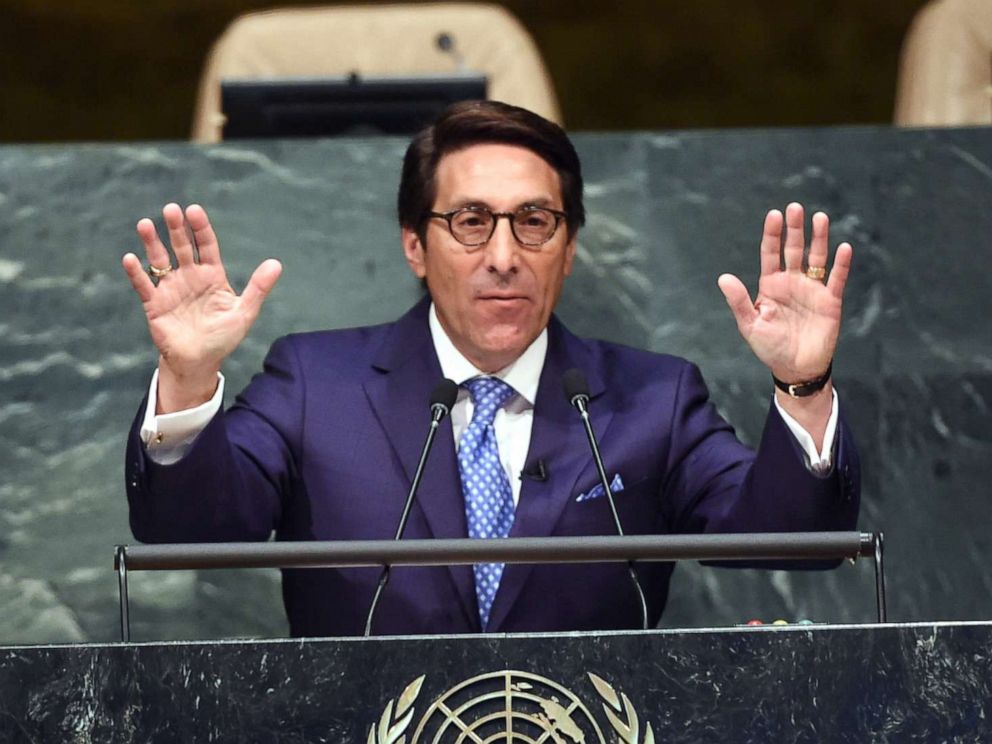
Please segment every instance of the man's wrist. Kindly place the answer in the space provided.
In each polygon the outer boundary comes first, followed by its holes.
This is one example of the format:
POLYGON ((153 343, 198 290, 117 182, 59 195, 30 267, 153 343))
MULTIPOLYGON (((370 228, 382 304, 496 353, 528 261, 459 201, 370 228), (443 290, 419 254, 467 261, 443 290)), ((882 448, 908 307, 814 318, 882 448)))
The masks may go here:
POLYGON ((779 389, 775 389, 775 398, 781 410, 785 411, 804 429, 809 433, 816 445, 817 449, 821 448, 827 424, 829 420, 833 406, 833 385, 829 380, 823 387, 812 394, 802 397, 794 397, 779 389))
POLYGON ((186 374, 179 374, 160 359, 159 367, 156 414, 161 415, 195 408, 211 400, 218 389, 219 369, 209 368, 186 374))
POLYGON ((140 432, 140 436, 145 445, 148 456, 152 461, 160 465, 171 465, 183 458, 194 440, 222 407, 224 384, 223 374, 218 374, 218 382, 215 394, 209 401, 195 408, 156 416, 158 380, 159 371, 155 370, 148 392, 148 399, 140 432))
POLYGON ((825 372, 812 378, 804 380, 791 382, 785 382, 772 373, 773 382, 778 389, 786 393, 793 398, 802 398, 811 396, 823 390, 832 377, 832 359, 825 372))

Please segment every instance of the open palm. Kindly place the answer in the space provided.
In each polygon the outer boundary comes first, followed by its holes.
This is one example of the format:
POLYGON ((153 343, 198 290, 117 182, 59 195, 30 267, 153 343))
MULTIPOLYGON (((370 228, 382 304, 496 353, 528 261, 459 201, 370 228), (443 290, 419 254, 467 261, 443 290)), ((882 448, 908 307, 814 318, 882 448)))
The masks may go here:
MULTIPOLYGON (((761 267, 757 296, 753 303, 743 282, 735 276, 726 273, 717 280, 734 315, 742 335, 757 356, 777 378, 791 382, 810 380, 822 375, 831 363, 839 334, 842 311, 842 300, 852 258, 852 248, 847 242, 838 246, 827 283, 808 276, 803 269, 803 256, 805 245, 803 207, 794 203, 788 206, 785 217, 777 210, 770 211, 766 217, 760 251, 761 267), (782 241, 783 223, 786 227, 784 247, 782 241)), ((829 220, 824 213, 816 213, 812 220, 812 237, 806 266, 812 269, 826 269, 828 257, 829 220)))
MULTIPOLYGON (((221 258, 219 246, 205 210, 194 204, 184 211, 176 204, 169 204, 162 210, 177 265, 155 283, 146 272, 137 256, 131 252, 123 257, 122 263, 132 285, 141 300, 152 339, 160 354, 160 375, 166 370, 177 380, 203 381, 215 377, 223 361, 241 342, 257 317, 265 298, 277 281, 281 272, 281 263, 271 258, 257 267, 240 297, 230 286, 221 258)), ((146 218, 138 222, 137 229, 151 266, 163 270, 170 266, 169 255, 151 220, 146 218)))

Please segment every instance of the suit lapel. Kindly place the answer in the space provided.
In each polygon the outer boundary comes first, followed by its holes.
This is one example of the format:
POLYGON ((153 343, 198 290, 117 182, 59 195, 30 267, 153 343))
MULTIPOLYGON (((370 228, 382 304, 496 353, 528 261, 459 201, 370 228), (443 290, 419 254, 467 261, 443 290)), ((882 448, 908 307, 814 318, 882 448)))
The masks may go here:
MULTIPOLYGON (((524 479, 510 537, 543 537, 551 535, 565 508, 574 497, 576 484, 582 473, 595 471, 589 446, 580 416, 567 400, 562 387, 562 378, 566 370, 575 367, 586 373, 591 396, 590 415, 596 437, 602 437, 612 418, 612 411, 594 401, 606 390, 599 371, 599 357, 591 352, 586 344, 566 330, 554 317, 549 325, 549 344, 535 403, 533 425, 527 459, 529 467, 543 459, 548 477, 542 482, 524 479)), ((490 616, 490 630, 498 629, 515 603, 535 566, 515 563, 505 568, 490 616)))
MULTIPOLYGON (((429 426, 429 396, 442 375, 430 335, 427 317, 430 299, 426 298, 395 323, 372 365, 382 373, 372 378, 364 386, 369 401, 407 477, 407 483, 412 481, 429 426)), ((451 423, 449 418, 440 427, 417 494, 414 508, 422 512, 434 538, 467 537, 465 511, 456 461, 451 423)), ((469 622, 477 627, 479 622, 471 566, 450 566, 448 570, 469 622)))

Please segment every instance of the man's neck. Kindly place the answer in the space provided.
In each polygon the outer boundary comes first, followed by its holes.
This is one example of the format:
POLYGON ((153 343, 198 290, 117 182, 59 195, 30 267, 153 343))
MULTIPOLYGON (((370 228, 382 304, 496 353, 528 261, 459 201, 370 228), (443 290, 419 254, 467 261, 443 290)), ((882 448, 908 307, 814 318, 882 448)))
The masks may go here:
POLYGON ((536 398, 537 389, 543 367, 548 345, 548 333, 546 327, 539 335, 518 357, 502 367, 493 371, 484 370, 467 358, 454 344, 442 326, 432 302, 429 313, 429 325, 435 350, 444 376, 460 384, 474 377, 485 375, 496 376, 508 383, 522 396, 532 404, 536 398))

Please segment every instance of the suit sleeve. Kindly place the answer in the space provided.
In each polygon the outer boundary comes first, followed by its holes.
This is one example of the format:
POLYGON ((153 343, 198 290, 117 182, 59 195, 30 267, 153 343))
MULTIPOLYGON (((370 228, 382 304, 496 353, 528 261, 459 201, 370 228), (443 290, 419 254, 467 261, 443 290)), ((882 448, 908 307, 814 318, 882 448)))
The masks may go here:
POLYGON ((799 444, 771 403, 759 447, 755 453, 738 441, 733 430, 716 411, 697 367, 687 364, 680 380, 671 424, 672 441, 664 490, 674 532, 701 533, 815 531, 850 530, 856 527, 860 494, 860 471, 857 453, 841 405, 831 470, 821 476, 808 469, 799 444))
POLYGON ((278 339, 267 355, 263 369, 228 410, 219 412, 196 438, 187 454, 175 464, 158 465, 148 457, 140 436, 141 408, 129 435, 126 456, 126 483, 131 529, 136 538, 145 542, 187 542, 265 540, 278 527, 286 500, 298 484, 301 434, 306 391, 291 338, 278 339))

